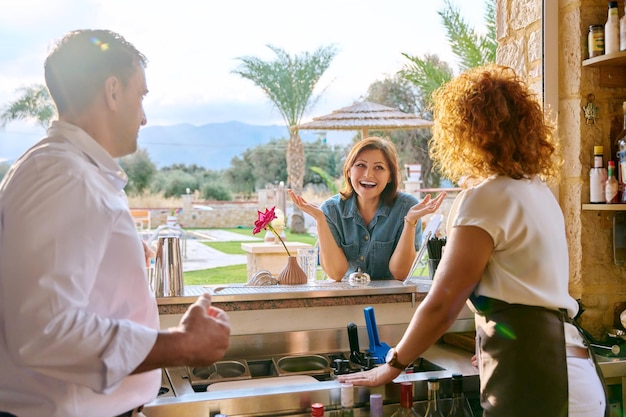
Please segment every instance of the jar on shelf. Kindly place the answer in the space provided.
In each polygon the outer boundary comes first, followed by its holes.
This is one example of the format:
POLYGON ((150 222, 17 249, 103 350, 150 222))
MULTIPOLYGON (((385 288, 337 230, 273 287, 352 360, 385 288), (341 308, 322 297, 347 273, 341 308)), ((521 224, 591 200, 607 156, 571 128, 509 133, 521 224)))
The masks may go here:
POLYGON ((588 43, 588 52, 589 58, 597 57, 604 54, 605 39, 604 36, 604 25, 599 24, 589 26, 588 43))

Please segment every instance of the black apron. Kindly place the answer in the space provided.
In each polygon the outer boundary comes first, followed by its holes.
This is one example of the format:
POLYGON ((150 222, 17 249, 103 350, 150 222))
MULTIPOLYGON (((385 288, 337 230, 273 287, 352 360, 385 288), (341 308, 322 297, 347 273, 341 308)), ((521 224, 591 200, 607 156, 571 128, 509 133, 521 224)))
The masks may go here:
MULTIPOLYGON (((480 370, 481 402, 484 417, 568 417, 568 380, 564 328, 564 321, 580 327, 570 318, 565 310, 554 310, 542 307, 508 303, 491 298, 472 294, 470 299, 477 312, 476 321, 477 352, 480 370)), ((604 379, 596 362, 596 370, 604 386, 604 379)), ((608 399, 605 415, 609 415, 608 399)))

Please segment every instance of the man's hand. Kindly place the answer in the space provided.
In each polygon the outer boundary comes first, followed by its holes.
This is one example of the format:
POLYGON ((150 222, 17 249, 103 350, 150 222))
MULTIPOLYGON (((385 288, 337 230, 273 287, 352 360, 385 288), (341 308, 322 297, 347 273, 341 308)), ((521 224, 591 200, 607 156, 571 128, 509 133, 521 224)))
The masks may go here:
POLYGON ((150 260, 155 257, 155 253, 143 239, 142 240, 142 244, 143 244, 146 267, 150 267, 150 260))
POLYGON ((230 327, 230 320, 226 313, 221 309, 211 306, 211 299, 209 294, 202 294, 187 310, 176 329, 185 333, 188 335, 192 357, 192 361, 189 365, 206 365, 211 364, 223 358, 229 345, 230 327))

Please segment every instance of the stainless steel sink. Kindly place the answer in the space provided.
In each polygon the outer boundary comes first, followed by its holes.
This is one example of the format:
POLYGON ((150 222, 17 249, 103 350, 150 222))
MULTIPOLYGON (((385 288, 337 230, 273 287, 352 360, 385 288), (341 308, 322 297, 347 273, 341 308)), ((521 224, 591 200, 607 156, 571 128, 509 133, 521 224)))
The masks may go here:
POLYGON ((196 392, 204 392, 209 385, 219 382, 239 381, 251 379, 303 375, 312 376, 320 380, 329 380, 331 372, 329 355, 324 354, 313 354, 311 355, 281 355, 263 358, 229 360, 217 362, 213 365, 205 367, 191 367, 187 368, 189 381, 196 392))
POLYGON ((276 359, 276 365, 279 375, 290 374, 300 374, 311 375, 317 373, 321 373, 330 372, 330 363, 327 356, 317 355, 300 355, 296 356, 287 356, 276 359))
MULTIPOLYGON (((344 373, 360 371, 361 367, 348 361, 349 353, 345 352, 332 352, 334 353, 279 355, 260 358, 225 360, 206 367, 195 367, 187 368, 188 379, 195 392, 205 392, 209 385, 220 382, 242 381, 254 379, 295 376, 310 376, 320 381, 325 381, 333 379, 335 373, 344 373), (343 362, 343 366, 339 369, 337 361, 343 362)), ((414 373, 445 370, 444 368, 432 362, 419 357, 407 371, 414 373)))
POLYGON ((191 369, 191 374, 198 379, 207 380, 230 380, 234 378, 237 379, 248 379, 251 377, 249 369, 246 363, 242 361, 219 361, 211 366, 205 367, 196 367, 191 369))
POLYGON ((266 359, 246 360, 252 378, 263 377, 272 377, 278 375, 274 362, 270 357, 266 359))

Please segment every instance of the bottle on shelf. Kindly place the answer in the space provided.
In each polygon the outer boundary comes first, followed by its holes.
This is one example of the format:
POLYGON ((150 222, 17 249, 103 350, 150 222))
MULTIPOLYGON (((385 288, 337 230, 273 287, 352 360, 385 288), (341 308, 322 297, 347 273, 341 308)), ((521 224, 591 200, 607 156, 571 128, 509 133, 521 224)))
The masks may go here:
POLYGON ((620 35, 620 51, 622 51, 626 50, 626 5, 625 3, 624 12, 625 12, 620 19, 619 31, 620 35))
POLYGON ((623 115, 624 113, 623 125, 623 129, 616 137, 614 144, 614 148, 616 152, 616 162, 617 164, 615 173, 618 183, 618 201, 626 202, 626 194, 624 191, 626 181, 625 177, 626 171, 626 101, 624 101, 622 105, 623 115))
POLYGON ((311 406, 311 417, 324 417, 324 404, 320 403, 313 403, 311 406))
POLYGON ((605 184, 605 202, 611 204, 618 203, 618 182, 614 175, 615 169, 615 165, 614 161, 608 161, 608 176, 607 180, 605 184))
POLYGON ((588 38, 588 54, 589 58, 593 58, 604 54, 604 25, 597 24, 595 25, 590 25, 589 29, 588 38))
POLYGON ((593 166, 590 170, 590 203, 605 203, 605 195, 604 188, 607 178, 607 172, 603 164, 603 146, 594 146, 594 159, 593 166))
POLYGON ((463 389, 463 376, 460 374, 452 374, 452 386, 451 407, 447 417, 474 417, 474 416, 468 401, 464 394, 463 389))
POLYGON ((370 408, 369 417, 383 417, 383 405, 382 394, 378 394, 374 393, 375 394, 370 394, 370 408))
POLYGON ((400 382, 400 405, 398 409, 392 414, 392 417, 419 416, 413 407, 413 382, 400 382))
POLYGON ((620 26, 618 10, 618 1, 609 1, 608 6, 608 16, 605 25, 605 54, 609 54, 619 52, 620 48, 620 31, 619 33, 620 26))
POLYGON ((428 384, 428 399, 427 408, 424 417, 444 417, 440 409, 439 388, 439 379, 433 377, 428 379, 427 386, 428 384))
POLYGON ((352 383, 342 383, 341 386, 341 417, 354 417, 354 391, 352 383))

